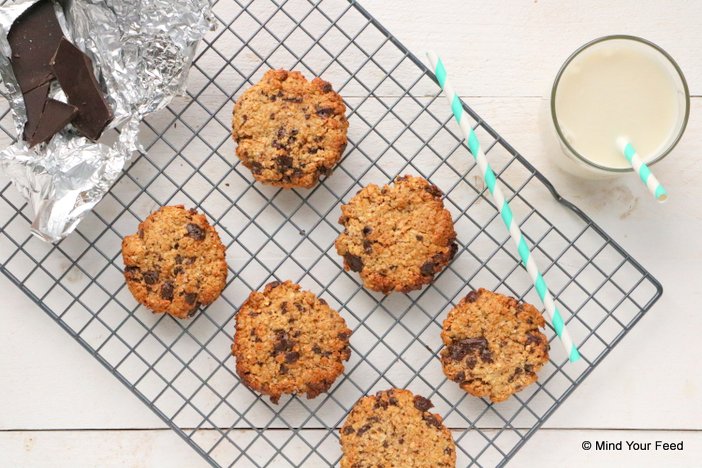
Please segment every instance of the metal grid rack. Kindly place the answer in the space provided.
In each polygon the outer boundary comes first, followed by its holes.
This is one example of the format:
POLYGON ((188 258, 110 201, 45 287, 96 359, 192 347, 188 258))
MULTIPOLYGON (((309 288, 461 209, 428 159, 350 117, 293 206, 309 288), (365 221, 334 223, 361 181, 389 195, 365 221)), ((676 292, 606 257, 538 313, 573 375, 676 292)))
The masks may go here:
MULTIPOLYGON (((144 124, 142 139, 149 152, 136 158, 105 198, 69 238, 51 247, 28 235, 29 207, 8 184, 0 192, 0 264, 3 272, 211 464, 245 466, 328 466, 339 462, 338 428, 357 397, 393 386, 404 387, 431 398, 452 431, 458 447, 458 465, 504 465, 663 293, 659 283, 576 207, 559 197, 549 182, 470 109, 466 109, 515 210, 584 357, 578 364, 568 364, 558 344, 552 346, 552 359, 540 372, 538 382, 504 403, 495 404, 468 396, 443 376, 437 355, 441 347, 439 332, 445 313, 469 290, 477 286, 495 289, 540 304, 452 120, 451 114, 426 68, 358 4, 341 0, 232 0, 215 2, 214 11, 220 27, 208 36, 191 71, 188 98, 179 100, 144 124), (349 145, 340 168, 313 190, 281 190, 254 183, 248 171, 235 160, 230 134, 230 113, 235 98, 270 67, 295 69, 330 80, 344 97, 349 109, 349 145), (385 183, 401 173, 421 174, 439 185, 454 216, 460 247, 455 260, 430 286, 410 294, 378 295, 362 289, 356 274, 344 272, 333 247, 340 204, 367 183, 385 183), (290 397, 275 405, 245 388, 237 378, 230 352, 235 312, 249 292, 274 279, 292 279, 322 296, 342 313, 352 330, 352 357, 331 391, 312 400, 290 397), (123 283, 120 238, 134 231, 138 222, 159 206, 177 203, 199 208, 214 222, 225 243, 231 274, 222 298, 187 322, 153 314, 136 304, 123 283)), ((6 143, 15 135, 5 103, 1 123, 6 143)))

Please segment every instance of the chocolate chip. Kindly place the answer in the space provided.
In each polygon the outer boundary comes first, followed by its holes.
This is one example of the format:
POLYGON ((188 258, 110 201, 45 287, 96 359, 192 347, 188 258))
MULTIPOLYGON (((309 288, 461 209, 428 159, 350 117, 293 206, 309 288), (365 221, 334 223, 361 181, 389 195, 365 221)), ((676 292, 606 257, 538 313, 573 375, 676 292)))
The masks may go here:
POLYGON ((429 262, 425 262, 420 268, 420 273, 424 276, 433 276, 435 267, 436 267, 436 264, 430 261, 429 262))
POLYGON ((540 344, 541 342, 541 338, 537 335, 531 334, 527 334, 526 343, 526 345, 535 344, 540 344))
POLYGON ((389 444, 387 440, 384 440, 382 444, 384 448, 388 448, 389 446, 389 444))
POLYGON ((319 175, 326 175, 328 174, 330 170, 325 166, 319 166, 317 169, 317 171, 319 175))
POLYGON ((457 361, 461 361, 472 351, 487 348, 488 344, 486 338, 480 337, 482 338, 469 338, 460 340, 453 343, 449 346, 449 355, 452 360, 457 361))
POLYGON ((262 173, 263 169, 263 165, 260 163, 255 161, 250 163, 252 172, 257 175, 262 173))
POLYGON ((171 301, 173 300, 174 290, 174 286, 172 282, 168 281, 162 285, 160 293, 161 297, 165 300, 171 301))
POLYGON ((305 120, 309 120, 311 116, 309 113, 305 113, 304 116, 305 120))
POLYGON ((524 367, 525 372, 529 373, 533 373, 533 366, 530 364, 526 364, 524 367))
POLYGON ((176 266, 173 270, 173 274, 177 276, 177 275, 182 274, 183 270, 181 266, 176 266))
POLYGON ((479 295, 480 294, 476 291, 472 291, 467 294, 466 298, 465 298, 468 303, 472 303, 474 302, 478 299, 479 295))
POLYGON ((332 91, 332 86, 330 83, 326 82, 325 81, 322 87, 322 91, 325 93, 328 93, 332 91))
POLYGON ((398 439, 398 443, 401 445, 405 443, 403 442, 405 442, 403 437, 400 437, 399 441, 398 439))
POLYGON ((303 102, 303 98, 299 96, 287 96, 283 98, 284 101, 289 102, 297 103, 301 103, 303 102))
POLYGON ((381 408, 385 409, 388 407, 389 403, 379 395, 376 395, 375 399, 374 408, 381 408))
POLYGON ((448 260, 452 260, 455 256, 458 250, 458 246, 457 243, 453 242, 450 246, 450 250, 448 258, 448 260))
POLYGON ((180 265, 181 264, 183 263, 184 257, 180 255, 176 255, 175 260, 176 264, 180 265))
POLYGON ((367 236, 373 232, 373 229, 369 226, 365 226, 364 228, 363 226, 362 232, 363 236, 367 236))
POLYGON ((265 286, 268 288, 273 289, 281 285, 280 281, 276 281, 278 280, 270 282, 265 286))
POLYGON ((269 120, 274 120, 275 118, 275 113, 271 113, 269 116, 269 120))
POLYGON ((195 304, 197 300, 198 296, 198 294, 196 293, 186 293, 184 297, 186 302, 187 303, 191 305, 195 304))
POLYGON ((320 355, 322 354, 322 350, 318 345, 314 345, 312 348, 312 351, 316 354, 320 355))
POLYGON ((424 239, 425 238, 421 235, 416 235, 416 240, 419 241, 423 241, 424 239))
POLYGON ((349 339, 350 333, 348 332, 341 332, 337 334, 337 338, 340 340, 345 341, 349 339))
POLYGON ((307 384, 307 390, 306 394, 308 399, 314 398, 320 394, 327 391, 331 385, 331 383, 317 382, 311 382, 307 384))
POLYGON ((325 107, 319 107, 316 109, 316 113, 319 117, 326 118, 327 118, 333 115, 334 115, 334 110, 333 108, 325 107))
POLYGON ((323 305, 327 305, 326 299, 325 301, 323 298, 320 298, 318 299, 321 304, 323 305))
POLYGON ((361 258, 357 256, 347 252, 344 256, 346 262, 351 271, 357 272, 361 272, 364 266, 361 258))
POLYGON ((417 395, 415 395, 413 401, 414 407, 420 411, 427 411, 434 406, 430 400, 421 396, 417 395))
POLYGON ((200 305, 199 303, 195 303, 189 312, 187 313, 188 317, 191 317, 195 315, 198 310, 200 305))
POLYGON ((473 357, 469 357, 466 361, 466 367, 470 368, 468 369, 473 369, 477 363, 476 359, 473 357))
POLYGON ((482 361, 487 363, 491 363, 493 362, 492 355, 489 349, 487 347, 482 349, 480 353, 480 357, 482 361))
POLYGON ((140 271, 140 268, 137 266, 125 266, 124 271, 124 273, 128 275, 132 275, 140 271))
POLYGON ((396 406, 398 405, 398 401, 396 397, 392 396, 388 399, 389 404, 394 405, 392 406, 396 406))
POLYGON ((358 429, 357 434, 358 436, 362 436, 363 434, 369 430, 370 430, 371 426, 370 424, 366 424, 364 425, 358 429))
POLYGON ((193 223, 189 223, 186 227, 188 234, 188 236, 195 240, 200 241, 204 240, 206 235, 204 230, 198 225, 193 223))
POLYGON ((446 447, 444 450, 444 454, 449 455, 451 455, 453 451, 450 447, 446 447))
POLYGON ((372 245, 372 243, 366 239, 365 238, 362 242, 362 245, 365 253, 367 254, 371 254, 373 250, 372 245))
POLYGON ((430 414, 423 414, 422 419, 430 426, 432 426, 437 428, 441 428, 441 424, 440 422, 434 415, 430 414))
POLYGON ((293 351, 291 352, 286 353, 285 357, 285 361, 288 363, 293 363, 299 360, 300 356, 300 352, 293 351))
POLYGON ((159 276, 158 272, 154 271, 148 271, 143 274, 143 276, 144 282, 149 285, 152 285, 158 282, 159 278, 159 276))
POLYGON ((342 429, 342 433, 345 435, 347 435, 351 434, 355 432, 355 429, 351 426, 347 426, 342 429))
POLYGON ((293 162, 293 161, 292 157, 284 155, 283 155, 276 157, 276 162, 281 170, 286 170, 292 168, 293 162))
POLYGON ((286 374, 288 373, 288 369, 286 365, 285 364, 281 364, 279 368, 279 373, 282 374, 286 374))
POLYGON ((318 147, 311 147, 308 149, 308 153, 311 154, 317 154, 320 148, 318 147))
POLYGON ((464 379, 465 381, 465 374, 463 371, 459 371, 455 376, 453 380, 457 382, 462 382, 464 379))
POLYGON ((437 198, 441 198, 443 195, 442 191, 435 185, 434 184, 430 184, 429 186, 425 188, 425 192, 426 191, 434 197, 437 198))
POLYGON ((276 354, 283 352, 290 351, 294 345, 293 341, 289 340, 287 332, 283 330, 278 330, 274 333, 276 333, 276 340, 273 351, 276 354))
POLYGON ((143 229, 139 229, 138 232, 138 237, 141 239, 145 238, 144 237, 144 233, 143 229))

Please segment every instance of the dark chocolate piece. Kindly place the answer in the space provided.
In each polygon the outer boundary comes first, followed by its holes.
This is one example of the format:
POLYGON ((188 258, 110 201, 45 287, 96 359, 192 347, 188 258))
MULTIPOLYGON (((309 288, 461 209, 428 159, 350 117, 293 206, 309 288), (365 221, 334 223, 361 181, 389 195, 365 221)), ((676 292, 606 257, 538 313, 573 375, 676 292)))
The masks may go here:
POLYGON ((32 138, 36 131, 42 116, 46 102, 47 102, 50 85, 51 84, 47 83, 28 92, 23 95, 27 117, 27 121, 24 128, 23 138, 26 142, 32 138))
POLYGON ((51 62, 54 73, 61 86, 68 98, 68 102, 78 108, 78 114, 73 123, 81 133, 92 140, 98 140, 103 131, 112 118, 112 113, 101 90, 93 71, 92 60, 78 48, 64 38, 61 41, 51 62))
POLYGON ((32 147, 38 144, 47 142, 58 132, 74 119, 78 111, 76 107, 53 99, 47 99, 43 112, 36 130, 32 136, 28 141, 29 146, 32 147))
POLYGON ((14 73, 22 92, 26 93, 52 80, 54 75, 50 62, 64 36, 57 19, 53 2, 49 0, 41 0, 34 5, 30 7, 15 20, 7 36, 12 53, 11 62, 14 73))

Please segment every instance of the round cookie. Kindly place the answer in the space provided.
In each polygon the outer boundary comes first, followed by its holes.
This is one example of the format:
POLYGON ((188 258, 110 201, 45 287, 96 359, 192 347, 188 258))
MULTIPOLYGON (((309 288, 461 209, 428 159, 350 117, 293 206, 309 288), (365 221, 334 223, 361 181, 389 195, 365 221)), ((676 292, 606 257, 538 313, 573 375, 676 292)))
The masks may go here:
POLYGON ((451 433, 443 424, 441 416, 428 412, 433 405, 430 400, 403 389, 391 389, 376 393, 376 395, 363 397, 357 401, 349 414, 340 431, 340 441, 343 453, 341 460, 341 468, 372 467, 380 466, 409 468, 416 467, 456 467, 456 449, 451 433))
POLYGON ((225 256, 225 248, 216 231, 207 221, 205 216, 194 210, 187 210, 181 205, 163 207, 150 215, 138 226, 138 233, 123 238, 122 247, 125 279, 129 289, 137 301, 157 313, 167 313, 178 318, 185 318, 194 315, 200 305, 208 305, 218 298, 225 286, 228 271, 225 256))
POLYGON ((243 383, 251 389, 270 396, 272 402, 277 403, 282 394, 306 393, 307 398, 313 398, 328 390, 344 369, 343 361, 347 361, 350 356, 349 338, 351 333, 342 317, 323 300, 308 291, 302 290, 299 285, 287 281, 283 283, 273 282, 265 286, 263 292, 253 291, 236 314, 236 329, 232 351, 236 359, 236 370, 243 383))
POLYGON ((387 185, 382 187, 372 184, 362 189, 346 204, 342 206, 342 215, 338 221, 345 228, 336 241, 336 251, 344 258, 344 269, 359 272, 365 287, 387 294, 392 291, 410 292, 432 282, 435 274, 441 271, 452 259, 457 252, 456 236, 451 215, 444 207, 442 200, 442 191, 422 177, 404 176, 395 179, 393 186, 387 185))
POLYGON ((340 95, 334 92, 331 85, 319 78, 315 78, 309 83, 299 71, 269 70, 258 83, 243 93, 234 106, 232 124, 233 139, 237 142, 236 154, 245 166, 251 170, 255 179, 263 183, 286 188, 298 187, 311 188, 316 184, 320 176, 329 174, 340 159, 346 146, 348 122, 345 115, 346 108, 340 95))
POLYGON ((544 318, 533 305, 484 289, 471 292, 452 309, 443 323, 441 336, 445 346, 441 352, 441 360, 444 372, 449 379, 459 383, 462 389, 476 397, 488 397, 494 402, 501 402, 537 380, 537 372, 548 360, 549 343, 546 337, 540 330, 544 325, 544 318))

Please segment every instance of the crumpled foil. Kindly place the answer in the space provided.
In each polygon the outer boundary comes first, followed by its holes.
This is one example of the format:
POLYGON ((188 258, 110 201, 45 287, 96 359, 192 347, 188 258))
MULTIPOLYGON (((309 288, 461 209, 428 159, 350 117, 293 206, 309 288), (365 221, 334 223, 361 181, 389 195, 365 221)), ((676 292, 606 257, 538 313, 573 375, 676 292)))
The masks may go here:
MULTIPOLYGON (((0 168, 29 202, 34 214, 31 232, 47 242, 59 241, 73 231, 87 212, 97 204, 120 174, 134 152, 143 150, 138 142, 139 124, 147 114, 165 107, 174 96, 184 94, 187 76, 198 43, 213 26, 210 0, 70 0, 56 3, 57 16, 67 38, 92 58, 96 76, 103 88, 115 117, 104 134, 115 128, 119 133, 113 144, 95 143, 81 136, 69 126, 54 136, 49 143, 30 149, 22 139, 22 132, 26 119, 24 101, 9 60, 11 53, 7 37, 9 30, 16 18, 37 0, 27 0, 0 7, 0 92, 10 103, 17 134, 17 143, 0 152, 0 168)), ((55 83, 50 92, 51 97, 66 102, 65 94, 55 83)))

